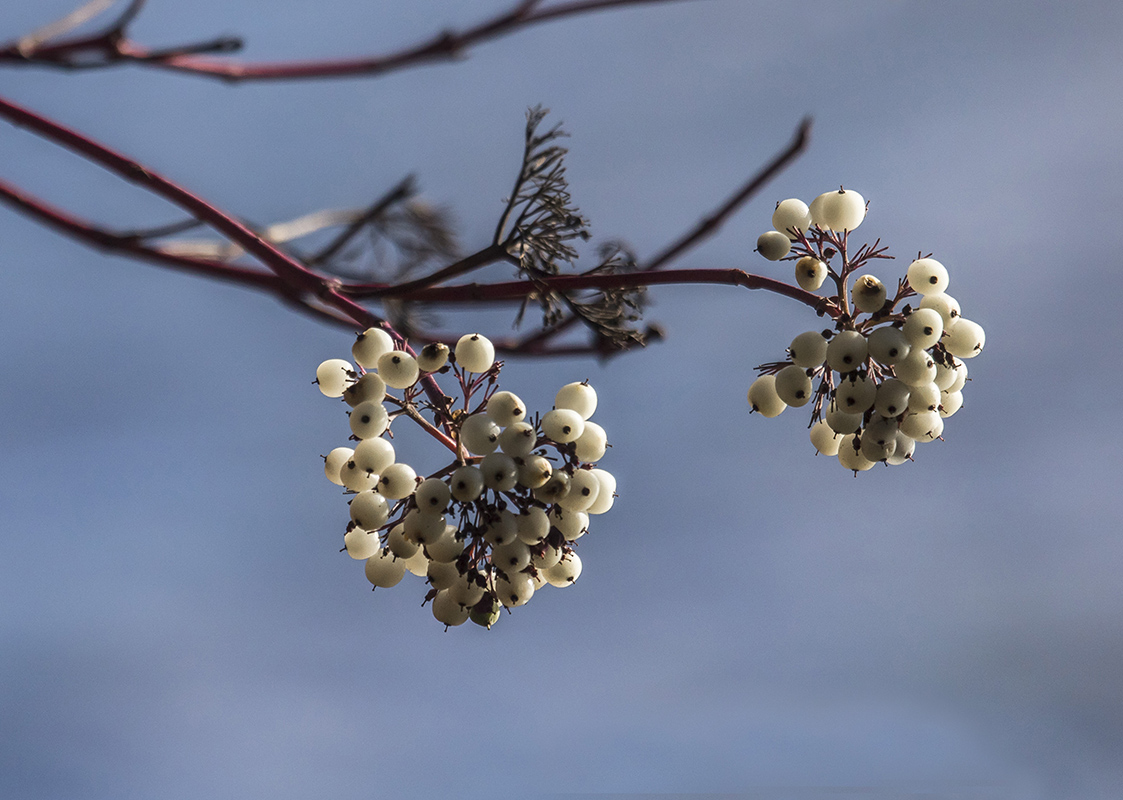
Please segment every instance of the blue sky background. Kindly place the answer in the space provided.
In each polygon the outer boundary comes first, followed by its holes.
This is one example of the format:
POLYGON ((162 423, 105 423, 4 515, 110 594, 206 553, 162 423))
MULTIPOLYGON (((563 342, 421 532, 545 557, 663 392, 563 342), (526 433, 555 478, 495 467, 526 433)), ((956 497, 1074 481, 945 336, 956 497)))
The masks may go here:
MULTIPOLYGON (((1115 798, 1123 785, 1123 505, 1120 501, 1120 188, 1123 184, 1123 6, 1110 2, 751 2, 700 0, 554 22, 477 48, 466 61, 369 79, 236 86, 135 68, 79 74, 4 69, 2 94, 117 147, 243 217, 265 223, 324 207, 360 206, 412 171, 431 200, 453 208, 466 250, 486 244, 518 163, 524 109, 541 102, 572 132, 569 174, 575 199, 599 236, 623 238, 650 254, 695 222, 784 144, 804 114, 816 118, 811 149, 682 266, 738 267, 787 279, 789 271, 751 253, 776 200, 850 186, 871 201, 861 234, 881 238, 899 258, 877 271, 888 283, 923 249, 949 266, 952 292, 989 333, 986 353, 972 362, 965 407, 911 465, 850 476, 832 460, 813 457, 802 412, 750 419, 744 395, 756 364, 780 358, 794 334, 821 325, 802 305, 726 287, 661 288, 648 317, 667 328, 668 341, 604 365, 589 360, 509 361, 503 385, 544 410, 561 384, 587 378, 597 387, 620 499, 580 543, 585 572, 572 589, 544 591, 489 632, 470 625, 444 633, 422 602, 419 580, 371 595, 359 564, 338 553, 346 500, 322 478, 319 456, 346 440, 345 415, 309 383, 320 360, 347 355, 351 340, 254 293, 96 253, 0 208, 0 796, 17 798, 492 797, 595 793, 723 794, 752 797, 1115 798)), ((238 32, 258 59, 380 52, 504 8, 505 2, 153 1, 134 26, 137 38, 157 45, 238 32)), ((175 220, 164 203, 5 123, 0 125, 0 176, 117 228, 175 220)), ((17 36, 69 10, 68 1, 0 7, 0 39, 17 36)))

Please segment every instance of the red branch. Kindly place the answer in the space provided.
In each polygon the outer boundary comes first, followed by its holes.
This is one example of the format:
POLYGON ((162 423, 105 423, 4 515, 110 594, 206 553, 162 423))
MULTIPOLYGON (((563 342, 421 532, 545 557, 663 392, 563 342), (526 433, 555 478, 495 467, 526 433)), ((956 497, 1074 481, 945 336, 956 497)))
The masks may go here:
POLYGON ((537 8, 542 0, 521 0, 511 9, 461 31, 444 31, 421 43, 384 55, 345 59, 253 63, 201 56, 200 52, 228 51, 240 48, 241 41, 226 37, 176 48, 154 50, 128 39, 125 28, 144 2, 135 0, 127 9, 128 19, 123 18, 99 34, 50 43, 22 40, 0 48, 0 63, 41 65, 67 69, 87 69, 125 63, 134 63, 236 82, 252 80, 283 80, 375 75, 415 65, 454 60, 475 44, 506 35, 534 24, 595 11, 633 5, 681 1, 677 0, 576 0, 546 8, 537 8))
MULTIPOLYGON (((730 199, 652 261, 646 269, 624 273, 550 276, 529 280, 437 286, 439 282, 489 263, 513 259, 500 245, 492 245, 426 277, 399 285, 351 283, 314 271, 230 215, 141 164, 77 132, 0 98, 0 117, 74 151, 93 162, 173 203, 241 246, 272 271, 267 272, 222 261, 176 254, 151 245, 145 237, 108 231, 53 206, 19 188, 0 180, 0 200, 44 223, 94 247, 270 292, 314 316, 351 329, 382 325, 407 347, 405 340, 357 300, 390 297, 402 301, 449 304, 523 300, 547 289, 562 293, 590 290, 618 290, 670 284, 722 284, 769 291, 798 301, 833 317, 839 312, 829 300, 780 281, 734 269, 660 270, 661 266, 678 257, 703 238, 711 234, 770 177, 806 145, 808 122, 802 124, 791 144, 730 199)), ((497 342, 503 350, 537 354, 595 352, 603 354, 603 342, 590 348, 550 344, 575 318, 533 334, 516 343, 497 342)), ((425 386, 428 394, 441 398, 436 386, 425 386)))
MULTIPOLYGON (((762 289, 796 300, 825 313, 831 312, 824 302, 825 298, 778 280, 753 274, 737 269, 680 269, 669 270, 587 275, 569 275, 544 277, 531 281, 517 281, 494 283, 475 283, 416 288, 408 292, 394 293, 395 300, 443 304, 493 302, 519 300, 540 293, 543 286, 559 292, 570 292, 583 290, 618 290, 658 285, 707 284, 741 286, 750 289, 762 289)), ((340 287, 340 292, 355 297, 368 296, 370 290, 345 284, 340 287)))
MULTIPOLYGON (((140 164, 77 132, 0 98, 0 116, 19 126, 27 128, 47 139, 76 152, 128 181, 138 184, 176 205, 240 245, 259 259, 286 285, 286 294, 296 297, 308 294, 344 313, 362 327, 377 324, 381 321, 364 308, 334 291, 333 280, 316 274, 236 219, 177 184, 140 164)), ((229 280, 236 280, 235 273, 239 268, 210 261, 210 267, 215 276, 225 271, 229 280)))
POLYGON ((7 182, 0 180, 0 199, 46 225, 96 248, 107 250, 138 259, 180 269, 192 273, 275 292, 281 292, 286 285, 274 274, 237 266, 224 262, 169 253, 146 245, 135 237, 107 231, 56 207, 7 182))

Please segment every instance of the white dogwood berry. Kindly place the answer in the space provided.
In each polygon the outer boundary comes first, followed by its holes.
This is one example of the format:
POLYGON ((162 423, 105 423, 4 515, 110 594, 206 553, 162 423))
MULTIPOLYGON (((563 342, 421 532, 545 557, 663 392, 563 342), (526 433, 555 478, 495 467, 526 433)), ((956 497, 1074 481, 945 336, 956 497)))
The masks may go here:
POLYGON ((377 531, 388 519, 390 510, 386 497, 372 490, 364 490, 353 497, 350 504, 350 513, 352 521, 359 527, 368 531, 377 531))
POLYGON ((936 365, 931 355, 922 349, 915 349, 905 358, 897 362, 893 367, 894 376, 910 386, 920 386, 934 381, 936 376, 936 365))
POLYGON ((828 456, 836 456, 843 436, 831 429, 826 420, 820 420, 813 425, 810 430, 811 443, 820 454, 828 456))
POLYGON ((978 355, 985 345, 985 331, 979 324, 960 316, 951 328, 943 343, 947 352, 959 358, 972 358, 978 355))
POLYGON ((349 414, 349 424, 353 435, 360 440, 375 438, 380 436, 388 429, 390 422, 388 413, 382 404, 374 401, 365 401, 354 408, 349 414))
POLYGON ((877 389, 876 384, 865 375, 857 373, 852 373, 841 379, 835 390, 835 402, 846 414, 861 414, 874 405, 877 389))
POLYGON ((454 349, 456 361, 464 369, 470 372, 481 373, 488 371, 493 365, 495 360, 495 349, 490 340, 478 333, 463 335, 458 341, 454 349))
POLYGON ((797 260, 795 267, 795 277, 799 286, 806 291, 817 291, 823 284, 829 274, 827 266, 822 260, 809 256, 804 256, 797 260))
POLYGON ((838 456, 840 464, 845 468, 857 472, 871 469, 877 463, 863 456, 860 447, 860 441, 854 433, 844 435, 839 445, 838 456), (854 446, 857 439, 859 446, 854 446))
POLYGON ((502 452, 493 452, 482 459, 479 464, 480 471, 483 475, 485 486, 496 491, 510 491, 515 487, 518 477, 518 466, 512 457, 502 452))
POLYGON ((404 575, 405 569, 404 562, 396 557, 386 549, 382 549, 367 559, 365 566, 365 574, 370 583, 376 587, 390 588, 398 584, 404 575))
POLYGON ((615 476, 608 471, 598 468, 593 468, 589 470, 597 479, 600 484, 600 490, 595 501, 585 510, 588 515, 597 515, 605 513, 610 510, 615 500, 617 484, 615 476))
POLYGON ((936 310, 943 319, 945 330, 949 330, 961 313, 960 306, 956 299, 945 293, 937 293, 923 296, 920 303, 920 308, 936 310))
POLYGON ((847 373, 860 367, 866 360, 868 353, 868 346, 866 338, 861 333, 851 330, 844 330, 836 334, 829 342, 827 348, 826 360, 829 367, 833 370, 840 373, 847 373))
POLYGON ((806 368, 813 368, 821 366, 826 358, 828 342, 819 331, 807 331, 796 336, 789 347, 789 356, 794 365, 806 368))
POLYGON ((555 409, 569 409, 577 412, 584 420, 588 420, 596 410, 597 404, 597 393, 587 382, 575 382, 563 386, 557 393, 555 400, 555 409))
MULTIPOLYGON (((420 550, 420 544, 405 537, 405 527, 404 523, 399 523, 391 528, 387 536, 387 545, 391 552, 398 557, 402 559, 410 559, 420 550)), ((424 574, 424 567, 421 572, 424 574)))
POLYGON ((922 258, 914 261, 908 266, 907 275, 909 283, 913 290, 922 295, 931 295, 945 292, 949 284, 949 277, 947 269, 938 261, 932 258, 922 258))
POLYGON ((393 350, 380 356, 378 363, 378 372, 387 386, 397 389, 406 389, 415 384, 421 375, 416 359, 407 352, 399 350, 393 350))
POLYGON ((524 403, 517 395, 508 391, 497 391, 489 398, 486 408, 486 415, 500 428, 505 428, 517 422, 521 422, 526 415, 526 408, 524 403))
POLYGON ((343 481, 340 477, 340 473, 342 468, 351 458, 354 452, 353 449, 345 447, 336 447, 325 458, 324 469, 326 477, 333 483, 340 486, 344 485, 343 481))
POLYGON ((435 372, 443 368, 447 363, 449 359, 450 350, 448 346, 442 343, 431 343, 423 347, 417 356, 417 362, 418 366, 421 371, 430 373, 435 372))
POLYGON ((887 296, 887 289, 880 280, 871 275, 863 275, 856 280, 852 292, 852 298, 854 306, 859 312, 872 313, 879 311, 884 306, 887 296))
POLYGON ((926 349, 931 347, 938 342, 943 334, 943 319, 937 310, 920 308, 912 311, 906 319, 902 328, 902 332, 913 348, 926 349))
POLYGON ((519 458, 529 456, 536 446, 538 436, 534 426, 526 422, 517 422, 502 430, 497 439, 499 447, 503 452, 515 458, 519 458))
POLYGON ((382 471, 378 483, 377 491, 387 498, 392 499, 403 499, 413 494, 417 486, 417 476, 415 471, 410 465, 402 463, 395 463, 388 466, 382 471))
POLYGON ((841 189, 819 195, 810 205, 809 209, 813 223, 824 229, 839 231, 847 230, 852 231, 858 227, 864 219, 866 211, 864 198, 858 193, 852 190, 841 189))
POLYGON ((342 396, 349 406, 354 407, 365 401, 382 402, 386 397, 386 384, 376 372, 369 372, 364 374, 345 388, 342 396))
POLYGON ((803 232, 808 230, 811 225, 811 216, 808 206, 801 200, 794 198, 790 198, 779 202, 772 216, 771 221, 775 230, 786 234, 791 241, 797 239, 795 231, 803 232))
POLYGON ((446 483, 438 478, 428 478, 418 485, 414 495, 414 501, 419 509, 438 513, 444 511, 451 500, 451 492, 446 483))
POLYGON ((800 407, 809 402, 813 394, 812 382, 805 368, 794 364, 780 370, 776 375, 774 387, 779 398, 787 405, 793 407, 800 407))
POLYGON ((539 544, 549 535, 550 523, 546 510, 539 506, 532 506, 516 517, 516 533, 518 538, 525 543, 531 545, 539 544))
MULTIPOLYGON (((546 486, 553 476, 553 467, 550 461, 539 455, 532 455, 517 460, 517 482, 522 486, 532 490, 537 490, 546 486)), ((560 487, 553 491, 561 491, 560 487)), ((566 491, 569 486, 566 482, 566 491)))
POLYGON ((586 469, 577 469, 573 473, 570 484, 570 490, 564 499, 559 501, 559 505, 567 510, 587 512, 597 499, 601 485, 596 476, 586 469))
POLYGON ((329 359, 321 363, 316 369, 316 381, 321 392, 327 397, 342 397, 347 384, 357 376, 350 362, 340 359, 329 359))
POLYGON ((757 252, 766 259, 772 261, 778 261, 788 254, 791 248, 791 241, 787 234, 772 230, 759 235, 756 245, 757 252))
POLYGON ((437 592, 431 603, 431 610, 434 617, 437 621, 449 627, 459 626, 469 619, 469 609, 463 606, 455 596, 451 594, 452 589, 445 589, 437 592))
POLYGON ((340 469, 340 478, 344 487, 351 491, 359 492, 374 488, 377 484, 379 475, 363 468, 353 455, 340 469))
POLYGON ((750 386, 747 396, 748 403, 753 411, 767 418, 778 416, 787 406, 777 393, 775 385, 776 381, 776 375, 766 374, 758 377, 750 386))
POLYGON ((582 463, 593 463, 599 461, 606 453, 608 445, 606 432, 599 424, 586 420, 582 434, 576 441, 576 456, 582 463))
POLYGON ((496 450, 501 430, 499 425, 490 417, 484 414, 475 414, 464 419, 460 428, 460 442, 469 452, 475 455, 488 455, 496 450))
POLYGON ((912 347, 905 335, 900 329, 890 326, 885 326, 873 330, 867 338, 867 343, 869 355, 880 364, 888 366, 894 365, 909 355, 912 347))
POLYGON ((394 349, 394 343, 392 338, 386 330, 371 327, 359 334, 352 348, 352 356, 358 364, 368 370, 377 368, 379 359, 384 354, 394 349))
POLYGON ((567 553, 556 565, 543 571, 547 580, 554 587, 565 587, 575 582, 579 577, 582 571, 582 562, 578 555, 572 551, 567 553))
POLYGON ((884 379, 878 386, 876 391, 875 406, 877 413, 884 417, 897 417, 908 411, 910 395, 912 390, 910 386, 895 378, 884 379))
POLYGON ((565 408, 556 408, 543 415, 541 422, 542 431, 549 439, 562 444, 576 441, 584 431, 585 420, 576 410, 565 408))
POLYGON ((376 553, 381 547, 378 535, 355 526, 345 534, 344 541, 346 552, 353 560, 366 560, 376 553))
POLYGON ((478 498, 484 489, 484 477, 477 467, 470 465, 466 465, 456 469, 449 478, 450 493, 453 498, 462 502, 469 502, 478 498))
POLYGON ((381 474, 386 468, 395 462, 396 456, 392 443, 382 438, 371 438, 360 441, 355 448, 353 458, 358 468, 369 473, 381 474))

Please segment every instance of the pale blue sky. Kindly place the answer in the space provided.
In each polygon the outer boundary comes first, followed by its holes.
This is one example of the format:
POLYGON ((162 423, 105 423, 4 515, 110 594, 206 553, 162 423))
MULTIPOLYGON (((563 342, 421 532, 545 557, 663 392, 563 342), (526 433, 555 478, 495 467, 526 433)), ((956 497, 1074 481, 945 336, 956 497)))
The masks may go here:
MULTIPOLYGON (((371 595, 360 565, 338 553, 346 500, 321 476, 319 456, 346 439, 344 415, 309 383, 320 360, 347 355, 351 340, 262 296, 89 251, 2 207, 0 211, 0 736, 0 796, 25 798, 495 797, 582 793, 721 793, 751 797, 1114 798, 1123 784, 1123 535, 1119 448, 1120 255, 1123 10, 1117 3, 809 2, 795 6, 731 0, 695 0, 550 24, 478 47, 463 64, 426 67, 378 79, 231 86, 190 77, 125 69, 80 74, 4 69, 0 93, 103 140, 256 223, 288 218, 322 206, 360 206, 412 171, 431 200, 453 208, 465 248, 486 245, 518 161, 525 108, 541 102, 571 131, 570 185, 596 236, 623 238, 650 254, 699 218, 785 143, 804 114, 816 118, 811 149, 682 266, 738 268, 788 278, 750 251, 777 200, 848 185, 871 201, 862 232, 898 254, 880 277, 895 280, 918 249, 935 253, 951 270, 951 292, 988 332, 987 352, 972 362, 965 407, 911 465, 852 476, 810 450, 802 413, 750 419, 744 395, 756 364, 781 358, 793 335, 822 324, 802 305, 732 288, 661 288, 648 318, 666 326, 667 341, 613 362, 511 360, 503 384, 544 409, 559 385, 588 377, 597 388, 621 498, 580 544, 586 571, 572 589, 543 593, 489 632, 470 626, 441 632, 415 580, 371 595)), ((152 1, 134 32, 153 45, 238 32, 254 58, 312 57, 381 51, 504 8, 504 2, 152 1)), ((123 228, 175 218, 166 205, 1 122, 0 175, 78 212, 123 228)), ((0 8, 0 39, 15 36, 68 10, 67 1, 0 8)))

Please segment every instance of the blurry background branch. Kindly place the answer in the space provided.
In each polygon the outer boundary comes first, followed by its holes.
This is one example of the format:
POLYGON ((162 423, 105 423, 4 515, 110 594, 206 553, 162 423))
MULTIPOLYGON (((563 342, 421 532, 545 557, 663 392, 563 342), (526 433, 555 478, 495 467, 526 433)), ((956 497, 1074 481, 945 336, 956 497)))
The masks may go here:
POLYGON ((541 0, 521 0, 508 10, 462 30, 444 30, 421 42, 387 54, 344 59, 252 63, 205 55, 237 53, 243 46, 243 39, 228 35, 168 48, 151 49, 129 38, 128 26, 143 8, 146 0, 132 0, 108 26, 95 33, 64 38, 69 33, 108 11, 114 0, 92 0, 62 18, 16 40, 0 46, 0 65, 34 65, 71 70, 101 68, 123 64, 139 64, 231 81, 300 79, 374 75, 421 64, 454 60, 463 56, 470 47, 538 23, 612 8, 688 0, 579 0, 543 7, 541 0))

